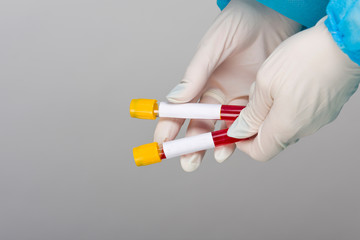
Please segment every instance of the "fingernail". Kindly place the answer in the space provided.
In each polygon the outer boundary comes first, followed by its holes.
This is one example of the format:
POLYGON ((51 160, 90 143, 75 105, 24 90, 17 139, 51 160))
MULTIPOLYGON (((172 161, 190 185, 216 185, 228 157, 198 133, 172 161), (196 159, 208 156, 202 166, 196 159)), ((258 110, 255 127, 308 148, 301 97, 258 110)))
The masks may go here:
POLYGON ((156 135, 155 137, 154 135, 153 141, 158 143, 161 144, 167 141, 169 141, 169 138, 167 137, 160 136, 156 135))
POLYGON ((182 156, 180 160, 181 164, 182 167, 185 172, 192 172, 196 170, 200 165, 201 161, 201 155, 199 154, 190 154, 192 155, 188 155, 182 156))
POLYGON ((246 138, 251 136, 255 134, 250 131, 250 127, 246 121, 240 116, 235 121, 230 127, 227 133, 227 134, 229 137, 238 138, 246 138))
POLYGON ((225 146, 223 147, 219 147, 214 150, 214 157, 217 162, 220 163, 224 162, 224 161, 230 157, 234 150, 231 148, 225 146))
POLYGON ((185 90, 185 84, 179 83, 181 84, 179 84, 173 88, 170 92, 166 97, 167 98, 169 102, 176 103, 182 103, 182 102, 179 98, 184 90, 185 90))

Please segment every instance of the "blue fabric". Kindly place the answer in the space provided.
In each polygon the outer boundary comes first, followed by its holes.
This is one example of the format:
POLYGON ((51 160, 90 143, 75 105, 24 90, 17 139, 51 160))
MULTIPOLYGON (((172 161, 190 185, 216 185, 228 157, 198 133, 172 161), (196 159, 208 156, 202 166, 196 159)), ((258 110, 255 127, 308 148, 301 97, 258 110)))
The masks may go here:
POLYGON ((267 6, 282 14, 287 17, 307 27, 311 27, 315 25, 320 19, 326 15, 326 7, 329 1, 330 0, 257 0, 267 6))
POLYGON ((217 0, 217 4, 220 9, 221 10, 222 10, 227 6, 230 1, 231 0, 217 0))
MULTIPOLYGON (((256 0, 259 2, 273 9, 291 19, 307 27, 311 27, 315 25, 317 21, 326 15, 326 7, 329 1, 330 0, 256 0)), ((231 0, 217 0, 217 4, 222 11, 225 8, 230 1, 231 0)))
POLYGON ((326 10, 329 18, 325 22, 325 24, 328 28, 338 46, 342 49, 341 50, 349 56, 351 60, 360 65, 360 0, 331 0, 326 10))
MULTIPOLYGON (((334 40, 343 52, 348 55, 351 60, 360 65, 360 0, 329 0, 303 0, 257 0, 257 1, 298 22, 307 27, 311 27, 315 25, 318 20, 319 20, 327 14, 328 18, 325 23, 333 37, 334 40)), ((230 0, 217 0, 218 7, 222 10, 226 7, 230 0)))

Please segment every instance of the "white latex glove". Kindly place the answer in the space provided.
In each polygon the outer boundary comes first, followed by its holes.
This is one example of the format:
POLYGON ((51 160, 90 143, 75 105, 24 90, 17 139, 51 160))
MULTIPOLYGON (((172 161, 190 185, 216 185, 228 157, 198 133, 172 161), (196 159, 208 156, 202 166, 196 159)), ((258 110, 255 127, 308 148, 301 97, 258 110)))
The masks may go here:
MULTIPOLYGON (((197 51, 186 71, 184 78, 170 93, 167 97, 168 101, 173 103, 200 102, 207 103, 246 105, 248 101, 249 90, 252 83, 255 79, 256 74, 261 65, 274 49, 284 40, 300 30, 300 25, 269 8, 253 0, 232 0, 216 19, 201 41, 197 51)), ((161 119, 156 128, 153 140, 160 143, 164 141, 175 139, 184 121, 173 119, 161 119)), ((185 136, 191 136, 214 130, 215 121, 209 120, 191 120, 185 136)), ((200 164, 205 152, 204 151, 181 157, 181 165, 184 170, 189 172, 195 170, 200 164)), ((235 144, 225 146, 215 149, 215 158, 218 162, 222 162, 232 154, 235 148, 235 144)), ((224 122, 221 127, 226 128, 224 122)))
POLYGON ((334 41, 324 23, 325 17, 314 27, 296 34, 282 43, 271 55, 259 70, 255 84, 254 90, 250 95, 250 102, 227 132, 229 136, 241 138, 257 135, 250 140, 237 143, 237 147, 255 160, 264 161, 271 159, 289 145, 296 142, 302 137, 312 134, 322 127, 335 119, 343 106, 358 87, 360 79, 360 67, 341 51, 334 41))

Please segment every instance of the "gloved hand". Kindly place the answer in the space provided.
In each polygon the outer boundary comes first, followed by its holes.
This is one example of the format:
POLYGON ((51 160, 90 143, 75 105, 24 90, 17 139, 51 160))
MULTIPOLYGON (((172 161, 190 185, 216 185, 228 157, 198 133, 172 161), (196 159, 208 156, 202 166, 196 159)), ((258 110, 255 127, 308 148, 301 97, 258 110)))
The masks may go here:
MULTIPOLYGON (((217 18, 203 38, 196 53, 187 69, 183 79, 170 93, 167 97, 168 101, 174 103, 199 102, 206 103, 247 105, 249 89, 260 66, 275 48, 284 40, 300 30, 300 25, 269 8, 253 0, 232 0, 217 18)), ((175 139, 184 121, 175 119, 161 119, 156 128, 153 140, 160 143, 164 141, 175 139)), ((191 136, 214 130, 215 121, 209 120, 192 120, 189 124, 186 135, 191 136)), ((184 170, 189 172, 195 170, 200 164, 205 152, 204 151, 181 157, 181 165, 184 170)), ((222 162, 231 155, 235 148, 234 144, 215 149, 215 158, 218 162, 222 162)), ((220 128, 226 128, 225 122, 220 128)))
POLYGON ((317 23, 314 27, 296 34, 285 41, 274 51, 259 70, 253 91, 250 95, 250 100, 247 106, 229 129, 228 135, 233 137, 242 138, 257 135, 250 140, 237 143, 237 147, 254 159, 260 161, 269 160, 291 144, 297 142, 300 138, 312 134, 322 127, 335 119, 343 106, 358 87, 360 79, 360 67, 339 49, 324 23, 325 17, 317 23))

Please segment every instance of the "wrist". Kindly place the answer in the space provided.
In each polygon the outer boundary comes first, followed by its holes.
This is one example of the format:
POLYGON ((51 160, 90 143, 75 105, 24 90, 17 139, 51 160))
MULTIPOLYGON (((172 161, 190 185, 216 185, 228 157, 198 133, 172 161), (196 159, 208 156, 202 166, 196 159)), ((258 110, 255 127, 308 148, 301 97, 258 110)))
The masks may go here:
POLYGON ((360 15, 360 0, 346 0, 342 2, 331 0, 327 8, 328 17, 325 22, 325 24, 327 27, 337 45, 352 61, 356 63, 360 66, 360 23, 359 19, 360 15))

